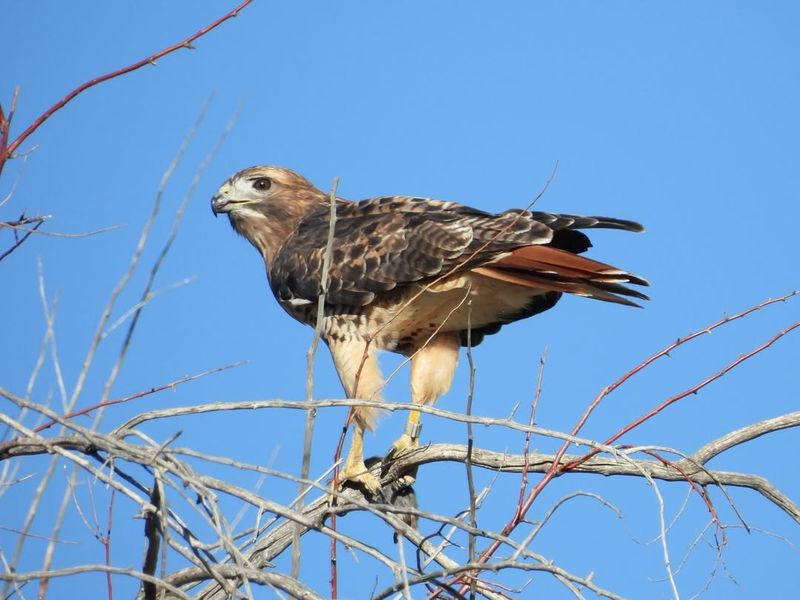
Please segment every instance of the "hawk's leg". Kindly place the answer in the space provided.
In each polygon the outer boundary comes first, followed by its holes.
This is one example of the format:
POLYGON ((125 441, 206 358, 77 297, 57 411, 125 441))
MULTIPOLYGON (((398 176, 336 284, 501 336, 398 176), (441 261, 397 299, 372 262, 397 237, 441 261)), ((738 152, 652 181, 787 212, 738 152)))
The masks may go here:
POLYGON ((354 424, 353 435, 349 452, 342 471, 339 475, 341 482, 350 481, 362 484, 371 494, 375 494, 380 487, 380 482, 378 478, 370 473, 364 462, 363 451, 363 445, 364 427, 356 421, 354 424))
MULTIPOLYGON (((362 340, 344 341, 331 339, 328 343, 338 373, 348 398, 355 398, 373 400, 381 400, 380 393, 384 383, 375 355, 375 350, 371 348, 362 340)), ((340 475, 340 480, 356 482, 364 486, 370 493, 374 494, 380 489, 380 481, 376 476, 370 473, 364 463, 363 450, 364 429, 374 429, 378 409, 361 406, 354 408, 353 429, 353 437, 344 467, 340 475)))
MULTIPOLYGON (((448 332, 435 335, 417 350, 411 357, 411 381, 412 403, 416 406, 432 404, 450 388, 457 364, 460 345, 459 334, 448 332)), ((420 412, 412 409, 409 413, 405 431, 394 443, 386 459, 391 460, 407 450, 419 447, 419 436, 421 432, 420 412)))

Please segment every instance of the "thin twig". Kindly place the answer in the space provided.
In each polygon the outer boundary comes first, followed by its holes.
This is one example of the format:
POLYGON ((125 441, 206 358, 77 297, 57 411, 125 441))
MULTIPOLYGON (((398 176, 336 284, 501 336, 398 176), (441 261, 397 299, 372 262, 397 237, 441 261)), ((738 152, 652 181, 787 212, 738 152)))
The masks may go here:
MULTIPOLYGON (((2 174, 3 167, 7 159, 11 154, 8 143, 11 125, 15 111, 20 91, 18 84, 14 89, 8 115, 6 116, 0 105, 0 174, 2 174)), ((4 590, 9 586, 5 585, 4 590)))
MULTIPOLYGON (((610 386, 606 388, 594 399, 571 432, 573 436, 578 433, 590 415, 602 399, 632 376, 659 358, 667 355, 670 350, 712 330, 723 325, 744 317, 766 306, 780 302, 784 302, 799 292, 793 291, 778 298, 770 299, 743 311, 731 317, 726 317, 710 326, 678 340, 663 350, 644 361, 610 386)), ((606 441, 604 445, 611 444, 623 434, 658 413, 669 405, 697 391, 721 377, 734 368, 774 344, 777 340, 800 326, 799 321, 788 328, 778 333, 765 343, 735 360, 720 371, 684 392, 666 400, 660 405, 627 427, 622 429, 606 441)), ((561 463, 570 442, 564 442, 556 455, 555 460, 539 482, 528 495, 522 507, 503 528, 502 532, 507 535, 516 528, 541 492, 557 474, 573 469, 578 463, 561 463)), ((500 547, 495 540, 481 554, 479 562, 488 560, 500 547)), ((585 459, 596 454, 598 450, 594 449, 585 455, 585 459)), ((462 583, 462 590, 466 587, 462 583)))
MULTIPOLYGON (((762 344, 729 363, 720 370, 687 389, 664 400, 658 405, 629 424, 619 430, 607 439, 604 443, 609 444, 613 443, 622 436, 664 410, 665 408, 686 397, 697 394, 700 390, 724 376, 729 372, 754 356, 767 349, 787 334, 800 327, 800 320, 787 328, 779 332, 762 344)), ((565 469, 571 468, 572 464, 564 464, 565 469)))
POLYGON ((731 316, 726 316, 713 324, 682 337, 673 342, 641 362, 611 384, 602 389, 589 405, 573 429, 573 433, 577 434, 586 422, 591 414, 603 399, 630 379, 658 360, 662 358, 671 356, 672 351, 701 336, 710 334, 718 328, 743 318, 768 306, 779 303, 784 303, 800 293, 798 289, 779 297, 768 299, 731 316))
MULTIPOLYGON (((524 500, 527 490, 527 478, 529 465, 527 459, 532 435, 532 431, 525 432, 525 440, 523 450, 523 454, 526 458, 525 466, 523 467, 517 505, 517 517, 522 518, 522 512, 524 500)), ((528 425, 533 428, 535 424, 535 420, 536 412, 541 394, 544 369, 547 351, 546 348, 539 360, 539 367, 536 388, 533 400, 531 406, 528 425)))
MULTIPOLYGON (((160 209, 165 186, 185 154, 190 141, 197 130, 204 113, 200 114, 193 127, 184 138, 170 164, 162 176, 151 210, 150 214, 143 227, 129 264, 126 271, 112 291, 100 318, 74 387, 67 411, 71 410, 82 392, 88 375, 112 312, 118 298, 129 282, 138 266, 140 258, 149 237, 150 232, 160 209)), ((115 373, 119 368, 119 359, 108 378, 115 378, 115 373)), ((124 342, 120 353, 124 355, 125 347, 124 342)))
MULTIPOLYGON (((74 482, 77 477, 78 470, 75 466, 69 476, 70 482, 65 489, 60 503, 56 513, 51 533, 51 541, 49 541, 45 550, 42 570, 46 572, 50 570, 53 563, 53 558, 56 546, 55 540, 59 537, 61 529, 63 525, 67 507, 72 496, 72 491, 74 487, 74 482)), ((49 582, 49 578, 43 577, 40 581, 38 596, 40 599, 45 598, 49 582)))
MULTIPOLYGON (((476 507, 476 499, 472 463, 472 453, 474 442, 472 423, 467 421, 467 455, 465 463, 468 487, 470 527, 477 528, 476 507)), ((469 369, 469 383, 466 408, 466 414, 469 418, 472 414, 472 406, 474 391, 476 370, 472 354, 471 323, 471 315, 472 303, 470 299, 467 303, 467 344, 466 353, 469 369)), ((471 563, 475 561, 475 548, 476 538, 474 534, 470 533, 468 539, 468 561, 471 563)), ((477 580, 470 578, 470 598, 474 600, 477 584, 477 580)))
MULTIPOLYGON (((0 262, 11 254, 35 232, 37 231, 40 226, 44 224, 46 217, 40 217, 36 222, 34 226, 25 232, 23 236, 18 238, 13 245, 1 254, 0 255, 0 262)), ((9 224, 2 224, 7 226, 9 224)))
MULTIPOLYGON (((330 207, 329 223, 327 240, 322 262, 322 268, 319 293, 317 304, 316 321, 312 341, 307 353, 306 400, 309 402, 313 401, 314 367, 317 348, 322 335, 325 313, 325 304, 333 246, 336 221, 336 194, 338 186, 338 176, 333 181, 329 197, 330 207)), ((317 409, 311 408, 306 413, 303 450, 301 466, 301 479, 309 479, 314 423, 317 409)), ((299 575, 301 552, 298 526, 293 543, 291 576, 296 579, 299 575)), ((297 510, 302 510, 303 500, 306 490, 301 483, 298 493, 298 501, 297 510)), ((336 596, 335 590, 332 590, 332 599, 336 596)), ((335 553, 335 545, 332 551, 335 553)))
POLYGON ((192 600, 189 596, 176 586, 131 568, 116 567, 99 564, 88 564, 58 569, 24 572, 0 571, 0 580, 10 583, 22 583, 30 581, 43 580, 59 577, 68 577, 84 573, 96 572, 130 576, 143 581, 149 581, 163 587, 179 598, 186 600, 192 600))
MULTIPOLYGON (((111 225, 88 231, 83 232, 71 233, 51 231, 36 231, 36 228, 32 228, 21 225, 15 225, 14 222, 0 222, 0 228, 8 228, 18 232, 24 232, 35 233, 40 236, 57 238, 72 239, 80 239, 93 236, 115 230, 121 229, 124 225, 111 225)), ((52 215, 41 216, 27 219, 28 223, 32 222, 47 221, 51 219, 52 215)))
MULTIPOLYGON (((48 119, 76 97, 90 88, 109 80, 126 74, 149 65, 155 65, 156 61, 171 53, 184 48, 191 49, 194 42, 226 21, 235 17, 254 0, 245 0, 232 10, 178 43, 169 46, 135 63, 92 79, 77 87, 49 108, 41 115, 10 144, 1 143, 0 164, 0 174, 7 157, 12 156, 14 152, 19 146, 23 142, 48 119)), ((8 132, 4 130, 2 135, 6 137, 8 132)), ((9 115, 7 122, 11 120, 9 115)))
MULTIPOLYGON (((116 360, 103 387, 101 402, 107 401, 113 386, 121 370, 144 307, 150 296, 157 275, 175 240, 186 209, 199 182, 200 177, 223 142, 233 125, 230 121, 213 148, 206 156, 196 171, 179 207, 175 214, 170 232, 150 270, 147 281, 141 294, 138 308, 134 311, 116 360)), ((178 152, 161 179, 151 215, 141 237, 129 274, 133 272, 149 235, 149 230, 154 222, 159 210, 166 187, 174 172, 182 160, 189 143, 199 128, 209 108, 213 95, 204 102, 192 128, 182 144, 178 152)), ((101 407, 94 416, 94 427, 99 426, 105 411, 101 407)))
MULTIPOLYGON (((98 403, 77 411, 70 412, 61 418, 70 419, 88 414, 98 409, 124 403, 166 390, 173 390, 182 384, 243 365, 246 361, 239 361, 233 363, 177 379, 168 383, 157 386, 117 399, 98 403)), ((34 432, 38 433, 51 427, 56 424, 56 421, 50 420, 34 428, 34 432)))
MULTIPOLYGON (((51 344, 55 344, 55 333, 54 326, 58 301, 58 295, 53 301, 53 305, 49 308, 45 286, 45 281, 41 261, 37 261, 38 291, 47 328, 41 348, 39 357, 28 381, 24 400, 32 405, 31 397, 33 392, 35 382, 42 367, 48 349, 51 344)), ((45 493, 54 474, 58 461, 57 456, 52 456, 38 482, 26 515, 11 561, 11 569, 17 569, 31 528, 35 518, 39 513, 39 508, 43 500, 45 493)), ((10 582, 6 582, 3 586, 0 597, 7 598, 10 582)), ((25 418, 30 408, 23 406, 19 416, 20 421, 25 418)), ((13 433, 10 426, 7 433, 13 433)), ((58 367, 57 356, 55 366, 58 367)))

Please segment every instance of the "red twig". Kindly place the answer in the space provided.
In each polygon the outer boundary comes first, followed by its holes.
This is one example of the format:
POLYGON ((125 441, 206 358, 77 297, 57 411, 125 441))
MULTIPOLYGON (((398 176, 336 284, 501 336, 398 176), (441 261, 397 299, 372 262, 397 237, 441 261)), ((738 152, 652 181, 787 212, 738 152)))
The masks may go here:
MULTIPOLYGON (((591 414, 603 399, 635 375, 657 360, 669 355, 672 350, 703 335, 709 334, 714 330, 733 321, 743 318, 765 307, 779 302, 783 302, 800 293, 797 289, 780 297, 766 300, 732 316, 727 316, 709 326, 678 339, 660 351, 651 356, 632 369, 610 385, 602 389, 586 410, 571 433, 576 436, 591 414)), ((565 451, 568 443, 565 443, 565 451)))
MULTIPOLYGON (((530 445, 530 440, 532 436, 532 431, 526 432, 523 452, 524 462, 521 479, 517 509, 517 516, 520 516, 527 488, 527 478, 529 467, 528 453, 530 445)), ((544 368, 545 364, 546 350, 540 358, 540 363, 535 394, 531 406, 528 426, 533 427, 535 423, 535 416, 541 394, 544 368)))
MULTIPOLYGON (((7 123, 6 119, 5 114, 2 108, 2 105, 0 105, 0 142, 7 139, 7 123)), ((2 147, 5 148, 6 144, 2 142, 2 147)))
MULTIPOLYGON (((762 308, 779 302, 783 302, 800 293, 796 290, 777 298, 769 299, 732 316, 726 317, 707 327, 677 340, 639 364, 610 385, 603 389, 589 405, 571 432, 573 436, 578 433, 594 410, 604 398, 628 380, 658 359, 668 355, 672 350, 702 335, 710 333, 721 326, 742 318, 762 308)), ((635 421, 621 429, 605 441, 604 445, 609 445, 623 435, 660 412, 673 403, 699 391, 712 382, 722 377, 731 370, 769 347, 791 331, 800 327, 799 321, 774 336, 768 341, 733 361, 719 371, 687 390, 669 398, 635 421)), ((536 498, 552 479, 560 474, 581 464, 600 451, 592 450, 578 460, 562 465, 561 461, 571 442, 565 441, 555 455, 552 465, 529 494, 521 508, 518 506, 513 517, 503 528, 502 535, 509 535, 523 519, 536 498)), ((477 559, 481 563, 486 562, 497 550, 502 543, 498 540, 493 540, 477 559)), ((461 593, 466 590, 467 584, 461 583, 461 593)), ((463 580, 463 576, 459 576, 454 583, 463 580)))
MULTIPOLYGON (((113 516, 113 509, 116 491, 116 489, 112 487, 111 492, 111 497, 109 501, 107 516, 107 528, 105 536, 101 536, 100 540, 104 547, 105 553, 105 558, 106 566, 111 566, 111 539, 113 516)), ((107 590, 108 600, 113 600, 113 591, 111 571, 107 571, 106 575, 107 583, 107 590)))
POLYGON ((11 106, 8 117, 6 117, 0 104, 0 172, 2 172, 2 167, 9 153, 8 146, 8 141, 10 130, 12 120, 16 102, 20 88, 15 88, 14 94, 12 98, 11 106))
MULTIPOLYGON (((650 411, 630 424, 621 429, 605 441, 604 445, 609 445, 623 435, 660 412, 673 403, 690 395, 695 394, 707 385, 723 376, 732 369, 771 346, 779 339, 796 328, 800 327, 799 321, 788 328, 780 332, 763 344, 733 361, 716 373, 688 389, 667 399, 650 411)), ((594 449, 580 459, 563 465, 559 463, 570 443, 565 442, 556 455, 550 468, 529 495, 523 506, 522 514, 517 513, 514 518, 503 528, 503 535, 508 535, 519 523, 534 501, 549 482, 556 476, 581 464, 600 452, 594 449)), ((500 541, 494 541, 482 554, 478 561, 484 562, 495 552, 500 545, 500 541)), ((758 309, 754 308, 723 322, 728 322, 758 309)), ((779 300, 773 300, 758 306, 762 306, 779 300)), ((795 292, 783 298, 796 294, 795 292)), ((720 322, 714 326, 724 323, 720 322)))
MULTIPOLYGON (((226 21, 235 17, 254 0, 244 0, 235 8, 180 42, 176 43, 132 64, 90 80, 77 87, 53 105, 42 114, 9 145, 6 144, 8 135, 8 127, 3 127, 3 139, 0 145, 0 173, 6 159, 35 131, 51 116, 83 92, 96 85, 136 70, 147 65, 154 65, 156 61, 171 53, 184 48, 192 48, 192 42, 203 36, 226 21)), ((8 126, 11 120, 10 116, 5 122, 8 126)))
MULTIPOLYGON (((657 406, 616 432, 603 443, 606 445, 610 445, 622 436, 659 413, 672 404, 690 395, 696 394, 702 389, 714 381, 721 378, 728 372, 742 363, 770 347, 781 338, 795 329, 800 328, 800 320, 786 329, 779 332, 767 341, 749 352, 737 358, 717 372, 691 387, 666 399, 657 406)), ((567 470, 576 467, 598 453, 598 450, 592 450, 583 457, 577 460, 562 466, 561 470, 567 470)))
MULTIPOLYGON (((198 374, 186 376, 166 384, 150 388, 146 390, 129 395, 119 399, 98 403, 83 409, 69 413, 63 416, 63 419, 71 419, 75 417, 85 415, 97 409, 128 402, 152 394, 168 389, 173 389, 179 385, 197 379, 241 365, 242 361, 202 372, 198 374)), ((36 427, 33 431, 38 433, 55 425, 56 421, 51 420, 36 427)))
POLYGON ((710 497, 698 484, 693 481, 688 473, 681 468, 681 466, 671 461, 652 450, 642 450, 644 453, 654 457, 665 466, 672 468, 681 474, 694 491, 701 497, 708 509, 712 519, 722 533, 722 545, 727 545, 727 537, 725 529, 714 507, 710 497))
MULTIPOLYGON (((340 459, 344 443, 348 429, 354 417, 355 408, 351 406, 341 432, 334 456, 334 463, 333 480, 332 485, 334 490, 338 490, 339 486, 339 472, 338 463, 340 459)), ((337 545, 335 537, 330 537, 330 573, 331 599, 336 600, 338 587, 337 568, 337 545)), ((336 529, 336 511, 330 511, 330 527, 334 532, 336 529)), ((335 502, 335 498, 331 496, 331 502, 335 502)))
MULTIPOLYGON (((337 555, 336 540, 331 536, 330 545, 331 553, 330 557, 331 565, 331 577, 330 581, 331 595, 331 600, 337 600, 338 595, 337 592, 338 588, 337 573, 337 555)), ((332 512, 331 515, 331 527, 335 529, 336 514, 332 512)))

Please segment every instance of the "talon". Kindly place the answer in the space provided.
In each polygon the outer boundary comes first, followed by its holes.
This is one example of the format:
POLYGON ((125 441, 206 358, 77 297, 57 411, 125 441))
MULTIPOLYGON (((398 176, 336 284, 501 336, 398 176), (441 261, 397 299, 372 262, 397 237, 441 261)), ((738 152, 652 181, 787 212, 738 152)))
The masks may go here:
MULTIPOLYGON (((414 450, 419 447, 419 439, 413 439, 409 434, 403 434, 395 441, 386 456, 382 459, 381 474, 384 475, 388 473, 391 462, 396 459, 405 452, 414 450)), ((408 483, 404 483, 404 485, 410 485, 415 481, 416 467, 412 469, 413 475, 406 474, 396 481, 400 482, 406 478, 410 479, 408 483)))
MULTIPOLYGON (((381 477, 386 476, 390 471, 391 463, 403 454, 403 453, 417 449, 420 445, 418 437, 413 437, 407 433, 403 433, 393 444, 386 456, 382 459, 381 470, 381 477)), ((416 480, 416 476, 418 467, 415 466, 399 474, 392 484, 392 489, 396 490, 403 487, 410 487, 416 480)))
POLYGON ((408 473, 398 478, 397 482, 399 485, 399 487, 410 487, 415 483, 416 479, 416 474, 412 475, 408 473))
POLYGON ((342 486, 349 482, 362 486, 368 491, 370 495, 375 496, 380 489, 380 481, 378 477, 372 474, 362 462, 360 465, 347 465, 340 475, 339 479, 342 486))
POLYGON ((387 461, 392 460, 400 455, 405 451, 415 449, 419 447, 419 439, 414 439, 409 435, 404 433, 393 443, 392 447, 384 460, 387 461))

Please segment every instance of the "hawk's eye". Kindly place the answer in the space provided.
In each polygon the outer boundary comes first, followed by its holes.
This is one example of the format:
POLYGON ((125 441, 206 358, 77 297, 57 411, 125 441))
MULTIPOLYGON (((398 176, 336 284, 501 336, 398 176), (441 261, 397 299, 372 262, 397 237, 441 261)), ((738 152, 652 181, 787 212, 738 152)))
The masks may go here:
POLYGON ((253 180, 253 188, 259 191, 265 191, 270 189, 272 182, 270 178, 265 177, 261 177, 253 180))

